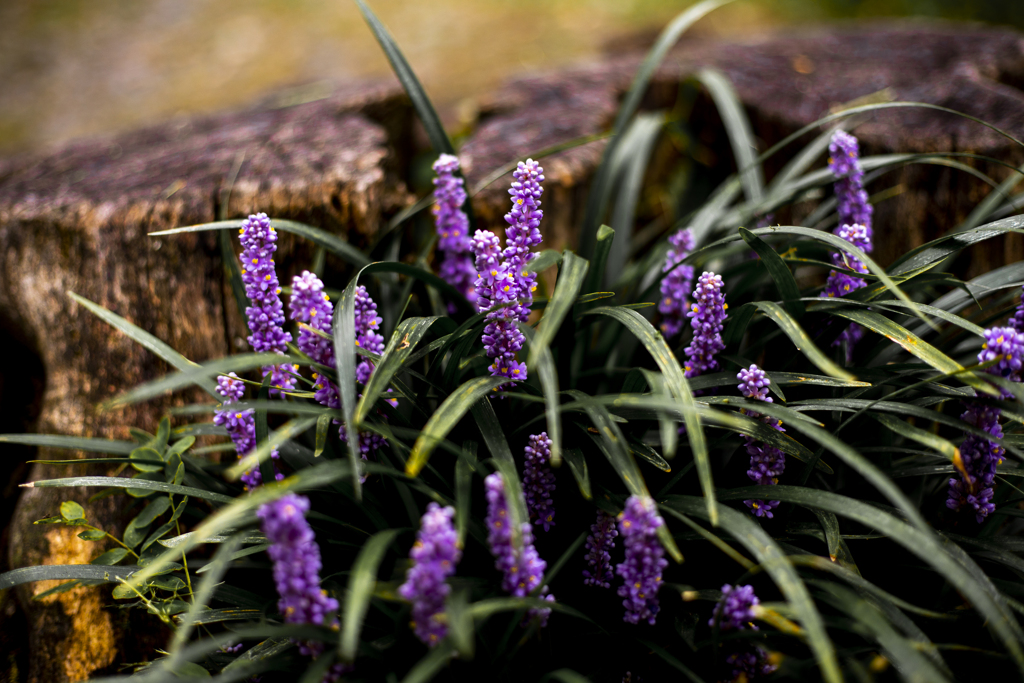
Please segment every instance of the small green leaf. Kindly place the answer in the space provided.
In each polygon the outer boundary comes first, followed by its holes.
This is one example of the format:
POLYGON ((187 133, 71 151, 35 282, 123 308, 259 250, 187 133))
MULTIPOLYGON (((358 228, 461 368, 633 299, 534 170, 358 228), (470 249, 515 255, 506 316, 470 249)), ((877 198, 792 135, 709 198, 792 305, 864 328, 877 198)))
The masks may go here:
POLYGON ((332 420, 330 414, 324 413, 317 418, 316 427, 314 457, 319 457, 325 449, 329 430, 332 420))
POLYGON ((93 559, 89 564, 98 565, 114 565, 123 560, 129 553, 127 549, 119 547, 110 550, 93 559))
POLYGON ((101 530, 95 529, 88 529, 90 530, 83 531, 78 534, 78 537, 87 541, 98 541, 106 538, 106 533, 101 530))
POLYGON ((61 516, 64 520, 69 522, 78 521, 84 521, 85 517, 84 510, 81 505, 73 501, 66 501, 61 504, 60 509, 61 516))
MULTIPOLYGON (((164 463, 161 453, 149 446, 144 446, 135 449, 129 454, 129 458, 133 461, 132 466, 137 470, 141 472, 156 472, 163 471, 164 467, 164 463)), ((193 439, 194 442, 194 437, 188 437, 193 439)))

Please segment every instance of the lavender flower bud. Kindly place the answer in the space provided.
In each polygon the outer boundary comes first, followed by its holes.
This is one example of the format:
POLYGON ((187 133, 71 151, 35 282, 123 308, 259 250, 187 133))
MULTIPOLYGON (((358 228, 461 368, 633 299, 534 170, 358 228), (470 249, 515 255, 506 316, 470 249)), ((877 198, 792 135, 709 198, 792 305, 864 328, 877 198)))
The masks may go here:
POLYGON ((540 523, 546 532, 554 524, 553 517, 555 513, 552 497, 555 489, 555 476, 550 466, 550 450, 553 443, 543 431, 540 435, 530 435, 529 444, 525 449, 525 457, 523 483, 526 502, 531 522, 540 523))
MULTIPOLYGON (((247 339, 256 353, 270 352, 283 354, 287 351, 286 344, 292 340, 291 335, 282 328, 285 321, 282 304, 279 296, 281 292, 272 256, 276 250, 278 237, 265 213, 251 215, 243 223, 239 233, 243 251, 240 257, 246 294, 252 305, 245 309, 251 334, 247 339)), ((263 367, 263 375, 272 374, 272 394, 293 389, 295 380, 289 373, 291 368, 287 365, 263 367)))
MULTIPOLYGON (((521 542, 517 549, 514 544, 504 482, 501 473, 495 472, 485 478, 488 513, 486 520, 488 531, 488 543, 495 561, 495 567, 503 573, 503 590, 515 597, 525 597, 543 584, 546 562, 540 558, 533 544, 532 528, 529 522, 523 522, 521 529, 521 542)), ((543 626, 551 610, 531 610, 531 615, 539 617, 543 626)), ((553 597, 546 595, 547 586, 541 589, 541 595, 548 601, 554 601, 553 597)))
MULTIPOLYGON (((997 465, 1002 463, 1006 450, 997 443, 974 434, 967 434, 960 448, 960 464, 958 477, 949 479, 947 507, 955 511, 969 507, 974 510, 977 523, 981 522, 996 509, 992 502, 997 465)), ((994 327, 985 331, 986 341, 978 355, 979 363, 998 361, 985 370, 991 374, 1008 378, 1017 382, 1021 381, 1021 369, 1024 358, 1024 334, 1011 327, 994 327)), ((969 403, 961 419, 996 438, 1002 438, 1003 434, 999 421, 1001 411, 998 407, 975 403, 969 403)))
MULTIPOLYGON (((785 457, 782 451, 774 447, 756 440, 748 436, 744 436, 747 451, 750 456, 750 467, 747 472, 747 476, 758 485, 776 485, 785 467, 785 457)), ((773 399, 768 395, 769 382, 765 372, 753 363, 748 369, 741 369, 737 376, 740 381, 739 388, 745 398, 771 403, 773 399)), ((744 500, 745 504, 755 516, 773 518, 772 511, 779 505, 779 501, 767 501, 759 500, 744 500)), ((778 431, 785 431, 779 421, 750 412, 751 417, 758 418, 778 431)))
MULTIPOLYGON (((273 562, 275 583, 280 597, 278 605, 286 623, 323 625, 328 614, 338 609, 338 601, 330 597, 320 587, 321 555, 314 534, 305 517, 311 507, 308 498, 293 494, 288 494, 275 501, 262 505, 256 513, 261 522, 261 527, 271 545, 267 551, 273 562)), ((309 647, 300 646, 300 651, 307 655, 309 647)))
POLYGON ((672 248, 668 251, 662 271, 668 273, 661 283, 662 298, 658 307, 663 316, 661 330, 666 338, 673 337, 682 331, 689 309, 689 295, 693 287, 694 267, 690 265, 676 266, 687 256, 694 246, 694 240, 691 229, 682 229, 668 238, 672 248))
MULTIPOLYGON (((244 384, 233 371, 227 376, 217 377, 218 392, 224 399, 221 409, 215 412, 214 423, 225 428, 234 445, 239 458, 246 456, 256 448, 254 411, 250 409, 240 411, 229 406, 242 399, 245 389, 244 384)), ((262 484, 262 475, 258 466, 242 475, 241 480, 248 491, 262 484)), ((280 481, 285 477, 274 464, 276 480, 280 481)), ((271 452, 271 458, 275 460, 280 457, 277 450, 271 452)))
POLYGON ((459 162, 456 157, 448 154, 442 154, 432 166, 437 176, 433 181, 435 186, 434 194, 435 202, 433 209, 436 227, 439 238, 438 247, 443 253, 443 259, 440 268, 440 276, 465 295, 472 304, 475 298, 473 287, 476 274, 473 268, 468 217, 461 208, 466 199, 463 179, 455 175, 459 168, 459 162))
POLYGON ((596 523, 590 526, 591 533, 587 537, 585 547, 587 551, 585 555, 589 568, 583 571, 585 585, 609 588, 613 577, 613 572, 610 551, 614 549, 615 543, 614 539, 619 535, 615 527, 615 518, 599 509, 596 523))
POLYGON ((444 618, 445 599, 451 590, 445 580, 453 574, 462 554, 452 522, 455 512, 453 507, 442 507, 432 501, 421 520, 421 528, 417 535, 417 541, 409 553, 413 563, 406 575, 406 581, 400 587, 398 593, 404 598, 412 602, 412 624, 417 637, 431 647, 436 646, 447 634, 447 624, 444 618))
POLYGON ((659 515, 653 499, 634 495, 627 500, 625 509, 619 516, 619 531, 622 536, 625 550, 625 561, 616 567, 616 573, 624 579, 624 585, 617 590, 619 596, 625 598, 623 605, 626 609, 624 621, 637 625, 642 619, 653 626, 660 607, 657 594, 662 582, 662 571, 668 564, 664 557, 664 550, 657 538, 657 529, 665 523, 659 515))
POLYGON ((721 334, 728 307, 722 292, 723 282, 721 276, 705 271, 699 278, 693 294, 694 302, 689 313, 694 334, 691 344, 684 351, 688 359, 684 369, 686 377, 692 377, 716 370, 719 366, 714 356, 725 347, 721 334))

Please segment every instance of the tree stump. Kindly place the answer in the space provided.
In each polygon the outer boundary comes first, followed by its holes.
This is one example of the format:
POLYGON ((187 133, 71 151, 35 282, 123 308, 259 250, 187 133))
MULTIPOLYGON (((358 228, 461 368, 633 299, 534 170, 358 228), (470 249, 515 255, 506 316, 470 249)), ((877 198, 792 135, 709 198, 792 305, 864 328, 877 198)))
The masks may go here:
MULTIPOLYGON (((127 439, 128 425, 152 430, 168 406, 199 397, 186 395, 99 415, 93 409, 100 401, 169 371, 170 367, 72 302, 66 292, 75 292, 123 316, 197 362, 223 356, 248 334, 226 285, 216 233, 193 233, 154 240, 147 232, 216 220, 221 192, 234 168, 237 173, 225 215, 240 216, 259 211, 319 226, 363 243, 383 219, 408 202, 388 128, 409 130, 409 106, 395 86, 362 86, 319 101, 295 106, 271 107, 171 123, 111 138, 76 142, 47 154, 26 156, 0 161, 0 321, 4 326, 4 353, 18 353, 37 374, 28 378, 2 370, 5 405, 16 396, 29 397, 18 418, 39 432, 127 439)), ((26 656, 7 660, 20 670, 17 680, 45 682, 82 679, 149 654, 134 652, 120 613, 107 608, 109 589, 81 588, 34 603, 31 596, 51 587, 44 582, 15 589, 28 624, 18 629, 26 656)), ((97 526, 115 532, 122 526, 122 500, 116 497, 88 503, 89 490, 36 488, 23 491, 9 529, 9 567, 89 562, 98 547, 78 539, 72 527, 32 525, 34 521, 57 513, 61 500, 77 499, 97 526)), ((18 646, 9 595, 4 597, 4 649, 18 646)), ((282 233, 279 262, 290 280, 290 258, 299 241, 282 233)), ((31 467, 30 480, 67 476, 69 469, 38 464, 31 467)), ((70 457, 65 453, 39 449, 40 458, 70 457)))
MULTIPOLYGON (((754 37, 744 42, 684 38, 656 72, 644 101, 645 109, 668 109, 676 102, 680 84, 702 68, 722 71, 733 84, 748 115, 762 151, 837 107, 884 91, 887 98, 939 105, 978 117, 1022 139, 1024 131, 1024 36, 1012 30, 978 25, 886 22, 823 27, 754 37)), ((607 130, 643 56, 639 52, 553 73, 516 79, 484 105, 480 127, 466 139, 462 152, 471 186, 507 161, 552 145, 607 130)), ((876 205, 874 256, 883 264, 958 225, 990 190, 989 185, 961 171, 942 166, 910 165, 888 172, 867 187, 871 193, 894 189, 896 195, 876 205)), ((933 110, 900 109, 871 114, 855 128, 863 154, 958 152, 987 156, 1016 166, 1024 162, 1024 151, 1015 143, 974 121, 933 110)), ((556 246, 574 245, 589 180, 597 166, 604 142, 596 142, 551 156, 543 161, 549 180, 545 201, 547 238, 556 246)), ((957 266, 961 275, 971 276, 1024 257, 1024 242, 1015 234, 974 247, 957 266)), ((705 97, 698 101, 693 117, 710 128, 697 125, 700 141, 715 150, 719 161, 732 157, 712 101, 705 97)), ((495 225, 508 208, 503 180, 477 196, 477 213, 495 225)), ((1003 181, 1011 171, 998 164, 963 157, 961 161, 1003 181)), ((765 164, 769 177, 800 147, 796 143, 765 164)))

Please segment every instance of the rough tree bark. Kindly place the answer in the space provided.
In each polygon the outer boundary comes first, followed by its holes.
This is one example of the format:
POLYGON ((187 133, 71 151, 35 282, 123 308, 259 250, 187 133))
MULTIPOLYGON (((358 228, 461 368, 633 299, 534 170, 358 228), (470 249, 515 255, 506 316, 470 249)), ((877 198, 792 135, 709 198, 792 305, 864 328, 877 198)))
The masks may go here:
MULTIPOLYGON (((106 139, 77 142, 52 153, 5 160, 0 165, 0 318, 22 342, 21 351, 30 361, 35 355, 46 377, 35 431, 127 439, 127 425, 152 430, 167 407, 189 395, 98 415, 93 406, 123 389, 170 371, 165 364, 73 303, 65 293, 73 291, 106 307, 162 339, 189 358, 200 361, 225 355, 246 333, 225 281, 216 233, 195 233, 160 239, 146 237, 149 231, 215 220, 219 193, 233 167, 240 163, 226 215, 241 216, 257 211, 314 224, 361 242, 375 231, 381 219, 408 202, 386 127, 409 129, 408 105, 395 87, 363 86, 317 102, 281 108, 265 108, 168 124, 106 139), (369 119, 376 113, 385 124, 369 119)), ((27 657, 8 661, 24 669, 16 680, 47 682, 82 679, 137 657, 120 612, 108 610, 109 589, 81 588, 34 603, 30 598, 52 586, 41 582, 16 589, 26 620, 27 657)), ((97 547, 76 538, 75 529, 31 524, 58 511, 61 500, 76 499, 100 528, 117 530, 122 523, 119 497, 87 502, 94 490, 24 489, 10 525, 9 567, 89 562, 97 547)), ((69 469, 37 464, 31 468, 30 480, 67 476, 69 469)), ((282 235, 279 260, 288 275, 297 240, 282 235)), ((5 371, 4 397, 32 388, 10 386, 11 375, 5 371)), ((13 641, 16 616, 7 616, 1 630, 13 641)), ((67 453, 40 449, 40 458, 70 457, 67 453)), ((2 597, 10 613, 10 595, 2 597)))
MULTIPOLYGON (((935 104, 976 116, 1019 138, 1024 137, 1024 36, 1013 30, 965 24, 891 22, 818 28, 752 37, 744 42, 685 38, 658 69, 643 103, 646 109, 669 109, 677 102, 680 84, 702 68, 720 70, 732 82, 752 124, 761 151, 840 106, 882 92, 888 99, 935 104)), ((558 143, 607 130, 630 83, 643 54, 629 54, 567 70, 516 79, 484 104, 481 123, 461 149, 471 186, 503 163, 558 143)), ((867 188, 873 193, 893 188, 899 193, 876 206, 876 257, 883 264, 960 223, 990 188, 987 184, 963 172, 941 166, 909 165, 885 174, 867 188)), ((855 127, 865 155, 904 152, 963 152, 991 157, 1016 166, 1024 162, 1024 151, 1016 143, 973 121, 933 110, 903 109, 872 114, 855 127)), ((545 201, 547 233, 556 248, 574 243, 588 183, 601 157, 604 141, 560 153, 543 161, 549 180, 545 201)), ((1014 234, 976 247, 957 266, 962 275, 972 276, 1024 256, 1024 240, 1014 234)), ((732 157, 712 101, 702 97, 695 106, 693 128, 716 160, 732 157)), ((496 226, 509 207, 502 180, 478 195, 477 212, 496 226)), ((1002 181, 1011 171, 998 164, 963 157, 961 161, 1002 181)), ((799 148, 796 143, 766 164, 769 176, 799 148)))

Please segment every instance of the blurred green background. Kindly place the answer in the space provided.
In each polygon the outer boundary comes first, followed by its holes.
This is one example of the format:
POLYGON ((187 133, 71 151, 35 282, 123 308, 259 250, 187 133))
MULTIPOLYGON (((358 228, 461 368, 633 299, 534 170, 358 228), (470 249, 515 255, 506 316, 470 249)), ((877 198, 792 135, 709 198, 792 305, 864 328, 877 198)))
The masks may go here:
MULTIPOLYGON (((5 0, 0 3, 0 154, 54 144, 72 137, 113 132, 179 116, 243 106, 264 95, 290 86, 385 75, 389 68, 351 0, 5 0)), ((472 116, 472 100, 513 74, 591 59, 636 35, 650 35, 690 2, 665 0, 369 0, 372 7, 388 25, 450 124, 472 116)), ((1024 0, 742 0, 717 11, 694 29, 702 35, 741 35, 833 19, 896 16, 940 17, 1024 26, 1024 0)))

